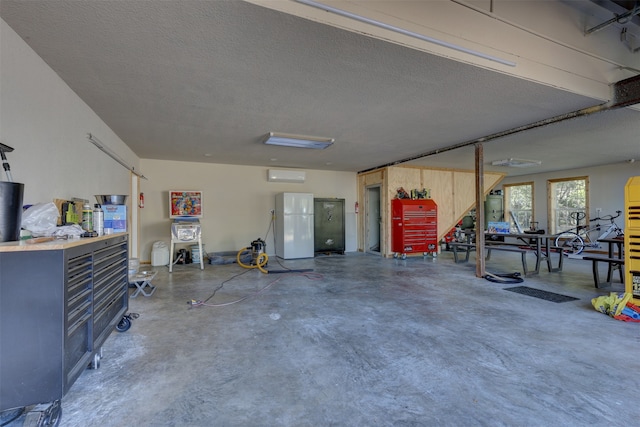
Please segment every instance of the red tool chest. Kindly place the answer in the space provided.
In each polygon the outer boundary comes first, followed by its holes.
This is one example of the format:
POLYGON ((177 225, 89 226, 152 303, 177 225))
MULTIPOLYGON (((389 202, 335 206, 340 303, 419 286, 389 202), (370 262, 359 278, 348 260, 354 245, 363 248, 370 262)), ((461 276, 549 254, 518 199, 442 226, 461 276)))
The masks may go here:
POLYGON ((429 253, 437 253, 438 242, 437 241, 437 204, 431 199, 392 199, 392 252, 394 252, 394 257, 401 255, 404 260, 407 253, 417 253, 422 252, 425 256, 429 253))

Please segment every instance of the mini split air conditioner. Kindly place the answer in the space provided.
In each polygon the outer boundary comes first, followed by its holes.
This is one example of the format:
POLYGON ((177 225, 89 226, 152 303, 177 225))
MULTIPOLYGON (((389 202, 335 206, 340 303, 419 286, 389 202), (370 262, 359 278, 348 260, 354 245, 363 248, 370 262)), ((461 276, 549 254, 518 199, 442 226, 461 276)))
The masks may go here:
POLYGON ((306 172, 301 170, 286 170, 268 169, 268 182, 277 182, 300 183, 304 183, 306 176, 306 172))

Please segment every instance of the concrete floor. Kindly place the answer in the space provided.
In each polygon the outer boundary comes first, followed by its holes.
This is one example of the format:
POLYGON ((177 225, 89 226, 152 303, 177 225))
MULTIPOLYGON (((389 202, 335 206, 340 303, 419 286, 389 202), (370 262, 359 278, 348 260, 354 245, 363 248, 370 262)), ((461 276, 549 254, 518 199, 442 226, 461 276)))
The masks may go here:
MULTIPOLYGON (((546 426, 631 425, 640 415, 639 377, 640 367, 640 324, 621 322, 594 311, 589 300, 612 289, 594 289, 589 262, 568 259, 563 272, 527 277, 523 285, 576 297, 576 301, 557 303, 502 290, 510 286, 475 278, 475 264, 454 264, 450 252, 435 258, 384 259, 375 255, 355 254, 323 256, 314 259, 280 261, 290 269, 313 269, 313 274, 265 274, 233 264, 219 266, 177 265, 170 275, 165 267, 154 267, 160 272, 153 282, 158 288, 153 296, 130 299, 130 311, 141 314, 127 333, 114 332, 105 344, 100 369, 85 371, 64 398, 61 426, 432 426, 546 426), (187 300, 207 300, 207 304, 224 304, 249 296, 235 305, 188 307, 187 300)), ((486 268, 496 274, 521 270, 519 254, 495 253, 486 268)), ((275 271, 283 267, 272 260, 267 267, 275 271)), ((622 284, 614 284, 613 291, 623 291, 622 284)))

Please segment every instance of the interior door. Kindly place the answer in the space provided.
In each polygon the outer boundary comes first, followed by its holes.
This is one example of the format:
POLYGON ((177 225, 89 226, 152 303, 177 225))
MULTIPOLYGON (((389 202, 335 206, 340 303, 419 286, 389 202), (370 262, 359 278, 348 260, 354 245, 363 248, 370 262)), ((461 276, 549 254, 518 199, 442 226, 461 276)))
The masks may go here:
POLYGON ((381 214, 381 187, 379 186, 366 187, 366 209, 365 214, 366 218, 365 243, 365 251, 370 253, 381 254, 382 241, 381 236, 382 221, 381 214))

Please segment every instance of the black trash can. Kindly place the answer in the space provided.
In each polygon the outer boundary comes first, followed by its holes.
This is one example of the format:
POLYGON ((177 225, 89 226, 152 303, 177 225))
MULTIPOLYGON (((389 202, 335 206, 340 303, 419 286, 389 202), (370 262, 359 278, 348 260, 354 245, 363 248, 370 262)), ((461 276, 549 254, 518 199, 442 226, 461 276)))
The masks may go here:
POLYGON ((0 181, 0 242, 17 241, 20 239, 20 234, 22 215, 22 211, 24 184, 18 183, 0 181))

